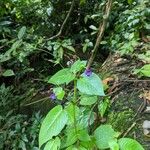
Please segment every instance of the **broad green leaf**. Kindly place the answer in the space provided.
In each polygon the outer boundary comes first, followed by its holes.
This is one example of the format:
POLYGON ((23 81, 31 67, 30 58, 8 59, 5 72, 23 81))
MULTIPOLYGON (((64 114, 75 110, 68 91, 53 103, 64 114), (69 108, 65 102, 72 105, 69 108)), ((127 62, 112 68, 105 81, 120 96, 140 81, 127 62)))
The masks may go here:
POLYGON ((67 113, 68 117, 68 124, 73 124, 74 122, 74 115, 76 116, 76 120, 77 118, 78 120, 80 113, 79 107, 74 105, 75 104, 70 103, 70 105, 69 103, 65 109, 67 113), (76 114, 74 114, 74 113, 75 113, 76 114))
POLYGON ((66 69, 63 69, 59 71, 49 79, 48 83, 52 83, 53 84, 58 85, 66 83, 67 84, 73 80, 74 80, 75 76, 70 70, 69 68, 64 68, 66 69))
POLYGON ((87 150, 87 149, 81 146, 75 147, 77 146, 71 146, 66 149, 67 150, 87 150))
POLYGON ((85 141, 83 142, 90 141, 91 140, 87 130, 83 129, 82 131, 81 129, 78 133, 78 139, 81 141, 85 141))
POLYGON ((111 150, 119 150, 119 144, 115 141, 117 140, 113 141, 115 140, 109 142, 109 146, 111 150))
POLYGON ((26 27, 24 26, 19 30, 18 35, 18 39, 22 39, 26 31, 26 27))
POLYGON ((109 142, 113 140, 113 141, 117 141, 117 137, 119 136, 119 133, 114 131, 115 130, 113 130, 111 125, 103 125, 99 126, 96 130, 95 129, 94 136, 96 140, 96 145, 97 145, 99 149, 105 149, 109 148, 109 142))
POLYGON ((80 78, 80 79, 77 80, 77 87, 80 92, 84 94, 90 95, 94 95, 105 96, 103 88, 103 85, 101 79, 94 73, 93 72, 91 76, 87 76, 83 73, 80 78))
POLYGON ((65 111, 63 110, 62 106, 59 105, 55 107, 51 110, 50 111, 47 115, 45 119, 43 121, 40 129, 39 138, 39 147, 40 147, 49 140, 52 139, 53 136, 57 136, 61 131, 63 129, 67 122, 67 115, 65 111))
POLYGON ((83 61, 77 60, 71 67, 70 71, 74 73, 74 74, 80 71, 84 68, 85 68, 86 64, 87 61, 83 61))
POLYGON ((57 136, 56 139, 52 139, 46 143, 45 148, 44 146, 44 150, 58 150, 60 148, 60 144, 61 144, 60 140, 57 136))
POLYGON ((95 114, 96 116, 95 112, 91 112, 91 110, 89 109, 87 110, 86 108, 85 111, 82 112, 79 118, 78 125, 81 126, 79 127, 83 129, 87 127, 88 127, 88 126, 93 124, 95 119, 95 114))
POLYGON ((65 140, 65 144, 63 148, 66 147, 73 145, 76 141, 77 143, 77 140, 84 141, 82 142, 90 141, 91 140, 89 135, 87 131, 88 130, 82 129, 80 129, 80 128, 77 124, 76 127, 77 130, 76 131, 74 125, 71 126, 69 126, 66 130, 67 139, 65 140))
POLYGON ((95 140, 92 136, 91 138, 91 141, 82 141, 80 142, 82 146, 86 148, 86 150, 94 150, 96 145, 95 144, 95 140))
POLYGON ((65 94, 65 91, 60 87, 56 88, 53 89, 53 90, 58 100, 62 100, 65 94))
POLYGON ((120 150, 144 150, 144 149, 141 145, 140 143, 139 143, 135 140, 128 138, 122 138, 118 140, 120 150))
POLYGON ((14 70, 8 69, 1 75, 6 77, 13 76, 15 75, 13 71, 14 70))
POLYGON ((81 97, 80 104, 83 105, 91 105, 97 102, 98 99, 97 96, 92 96, 84 95, 82 96, 81 97))
POLYGON ((64 144, 63 148, 73 145, 78 139, 78 136, 75 130, 74 126, 69 126, 66 130, 66 135, 67 137, 65 141, 65 146, 64 144))

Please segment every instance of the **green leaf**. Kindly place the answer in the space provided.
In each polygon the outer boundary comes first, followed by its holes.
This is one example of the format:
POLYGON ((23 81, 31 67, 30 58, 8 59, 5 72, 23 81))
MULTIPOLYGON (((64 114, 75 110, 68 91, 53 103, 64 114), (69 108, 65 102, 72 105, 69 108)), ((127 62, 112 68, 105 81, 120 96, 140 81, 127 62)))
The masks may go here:
POLYGON ((89 135, 87 131, 88 130, 82 129, 84 130, 80 130, 78 133, 78 139, 81 141, 85 141, 83 142, 90 141, 91 140, 89 135))
POLYGON ((20 47, 22 43, 22 40, 18 40, 14 43, 13 44, 11 47, 11 51, 12 49, 13 51, 20 47))
POLYGON ((70 71, 74 73, 75 74, 80 71, 84 68, 85 68, 87 61, 83 61, 77 60, 71 67, 70 71))
POLYGON ((94 150, 95 148, 95 139, 94 138, 90 141, 83 142, 83 141, 80 142, 82 146, 86 148, 86 150, 94 150))
POLYGON ((83 110, 82 111, 82 112, 79 118, 78 126, 81 126, 79 127, 83 129, 87 127, 88 127, 88 126, 93 124, 95 119, 96 114, 94 113, 96 112, 91 112, 91 110, 89 109, 85 109, 83 110))
POLYGON ((59 138, 57 136, 56 139, 52 139, 46 143, 45 148, 44 146, 44 150, 56 150, 60 149, 60 145, 61 143, 59 138))
POLYGON ((113 140, 113 141, 117 141, 117 137, 119 136, 118 132, 116 132, 113 130, 111 125, 103 125, 99 126, 95 131, 94 134, 95 140, 96 138, 96 143, 99 149, 105 149, 109 148, 109 142, 113 140))
POLYGON ((60 87, 56 88, 54 88, 53 91, 55 94, 57 98, 57 99, 62 100, 65 94, 65 91, 60 87))
POLYGON ((66 133, 67 137, 65 141, 65 144, 63 148, 66 147, 73 145, 78 139, 78 137, 75 130, 74 126, 70 126, 66 129, 66 133))
POLYGON ((103 117, 108 107, 109 101, 108 99, 103 100, 105 101, 100 101, 102 102, 98 105, 98 109, 100 113, 101 117, 103 117))
POLYGON ((26 27, 24 26, 23 26, 18 33, 18 39, 22 39, 26 31, 26 27))
POLYGON ((117 140, 114 140, 109 142, 109 146, 111 150, 119 150, 119 144, 115 141, 117 140))
POLYGON ((150 77, 150 64, 148 64, 144 65, 141 69, 135 69, 134 73, 137 74, 139 74, 141 76, 150 77))
POLYGON ((86 42, 83 46, 83 53, 85 53, 88 47, 88 44, 86 42))
POLYGON ((75 147, 77 146, 71 146, 66 149, 67 150, 87 150, 87 149, 81 146, 75 147))
POLYGON ((47 114, 47 115, 43 122, 42 123, 40 130, 39 137, 39 147, 40 147, 49 140, 52 139, 53 136, 57 136, 61 131, 63 129, 67 122, 67 116, 66 112, 61 108, 63 107, 59 105, 55 107, 47 114))
POLYGON ((80 0, 80 5, 82 5, 86 3, 86 0, 80 0))
POLYGON ((135 140, 128 138, 121 138, 121 140, 120 138, 118 142, 119 144, 120 150, 144 150, 144 149, 141 145, 140 143, 139 143, 135 140))
POLYGON ((91 105, 97 102, 97 98, 98 100, 97 96, 92 96, 85 95, 81 96, 80 104, 83 105, 91 105))
POLYGON ((103 88, 103 85, 101 79, 94 73, 93 72, 91 76, 87 76, 84 74, 82 74, 80 79, 77 80, 77 87, 79 91, 85 94, 90 95, 94 95, 105 96, 103 88))
POLYGON ((99 29, 94 26, 94 25, 90 25, 89 28, 96 31, 99 29))
POLYGON ((88 130, 83 129, 79 129, 81 128, 77 125, 76 127, 77 129, 76 131, 73 124, 72 126, 69 126, 66 130, 67 139, 65 140, 65 144, 63 148, 66 147, 73 145, 76 141, 77 143, 77 140, 84 141, 82 142, 90 141, 91 140, 89 135, 87 131, 88 130))
POLYGON ((75 52, 75 50, 73 46, 65 45, 64 47, 64 45, 62 46, 73 52, 75 52))
POLYGON ((64 51, 62 47, 59 47, 58 52, 58 58, 63 59, 63 57, 64 51))
POLYGON ((0 26, 10 25, 12 22, 8 21, 2 21, 1 23, 0 21, 0 26))
POLYGON ((75 113, 76 119, 78 119, 80 114, 80 110, 79 107, 71 103, 70 104, 69 103, 65 109, 67 113, 68 117, 68 124, 73 124, 74 122, 74 111, 75 109, 75 113))
POLYGON ((5 77, 14 76, 15 75, 13 71, 14 70, 8 69, 1 75, 5 77))
POLYGON ((133 0, 127 0, 129 5, 132 4, 133 0))
POLYGON ((48 83, 52 83, 53 84, 58 85, 66 83, 67 84, 73 80, 74 80, 75 76, 70 70, 69 68, 64 68, 66 69, 63 69, 59 71, 54 75, 52 76, 48 82, 48 83))

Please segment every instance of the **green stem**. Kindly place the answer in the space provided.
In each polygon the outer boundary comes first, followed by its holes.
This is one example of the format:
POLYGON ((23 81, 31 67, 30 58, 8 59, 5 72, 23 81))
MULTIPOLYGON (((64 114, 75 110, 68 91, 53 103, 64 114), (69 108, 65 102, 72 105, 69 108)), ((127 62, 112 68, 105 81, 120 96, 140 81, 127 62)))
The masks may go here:
POLYGON ((77 80, 74 80, 74 93, 73 102, 73 106, 74 120, 74 126, 76 135, 78 135, 77 126, 76 127, 77 122, 76 117, 76 112, 77 98, 77 80))

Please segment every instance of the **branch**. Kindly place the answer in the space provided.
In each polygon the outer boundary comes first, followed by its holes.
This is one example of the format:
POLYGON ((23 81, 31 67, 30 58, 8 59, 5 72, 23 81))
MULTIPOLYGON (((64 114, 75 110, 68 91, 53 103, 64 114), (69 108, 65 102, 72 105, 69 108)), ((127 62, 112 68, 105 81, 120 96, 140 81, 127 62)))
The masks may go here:
POLYGON ((101 24, 100 22, 98 35, 93 51, 92 49, 92 53, 87 65, 87 69, 89 69, 91 67, 91 63, 92 64, 95 57, 98 49, 99 47, 99 45, 101 41, 106 27, 108 18, 109 18, 110 12, 112 5, 112 0, 108 0, 108 2, 106 4, 105 12, 103 16, 103 20, 101 24))
POLYGON ((73 10, 75 2, 75 0, 73 0, 71 4, 71 6, 67 15, 58 33, 47 40, 52 40, 60 36, 61 35, 64 28, 73 10))

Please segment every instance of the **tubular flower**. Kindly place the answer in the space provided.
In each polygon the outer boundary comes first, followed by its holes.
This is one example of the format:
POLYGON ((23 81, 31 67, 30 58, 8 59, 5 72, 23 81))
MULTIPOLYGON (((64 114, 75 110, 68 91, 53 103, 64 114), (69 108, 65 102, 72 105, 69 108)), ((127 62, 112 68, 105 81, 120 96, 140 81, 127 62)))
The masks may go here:
POLYGON ((56 95, 53 93, 50 95, 50 99, 55 100, 56 99, 56 95))
POLYGON ((90 77, 92 74, 92 72, 90 68, 88 69, 86 69, 84 73, 86 76, 90 77))

